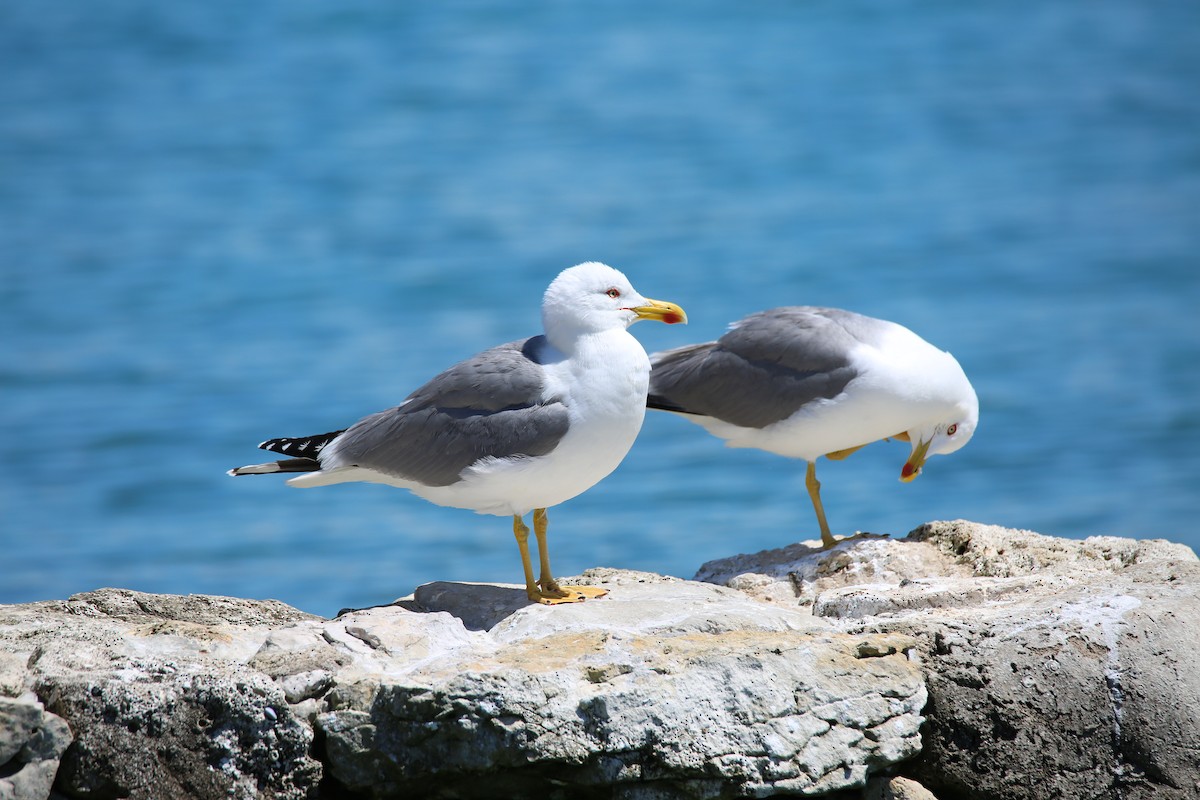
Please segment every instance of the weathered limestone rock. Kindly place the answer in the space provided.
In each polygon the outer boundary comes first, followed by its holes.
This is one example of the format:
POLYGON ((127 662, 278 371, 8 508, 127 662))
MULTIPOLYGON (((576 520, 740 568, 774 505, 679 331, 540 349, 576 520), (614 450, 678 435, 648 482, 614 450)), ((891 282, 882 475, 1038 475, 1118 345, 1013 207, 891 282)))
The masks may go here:
POLYGON ((802 545, 705 564, 698 582, 628 571, 594 570, 583 579, 611 589, 606 598, 554 609, 529 604, 521 587, 433 582, 394 604, 319 618, 275 602, 99 590, 60 601, 0 607, 0 800, 37 800, 66 798, 236 798, 372 800, 400 797, 502 797, 658 799, 787 795, 844 799, 1200 798, 1200 634, 1200 560, 1185 546, 1109 538, 1071 541, 963 522, 927 524, 902 540, 861 536, 826 552, 802 545))
POLYGON ((68 797, 105 798, 208 798, 247 797, 299 798, 312 795, 322 770, 309 753, 313 732, 290 713, 282 690, 268 677, 245 666, 272 626, 310 616, 279 603, 220 598, 158 596, 119 590, 104 590, 75 596, 67 601, 0 607, 0 649, 25 665, 20 688, 34 691, 49 711, 69 724, 58 758, 48 759, 57 769, 57 790, 68 797))
POLYGON ((937 800, 933 793, 917 782, 903 777, 877 777, 870 781, 861 796, 861 800, 937 800))
POLYGON ((1200 670, 1200 634, 1200 563, 1188 548, 1166 542, 1095 537, 1078 542, 965 522, 927 524, 903 540, 865 539, 843 544, 830 553, 816 552, 802 545, 709 563, 700 574, 781 606, 807 607, 845 632, 879 631, 907 635, 918 641, 930 693, 922 756, 905 770, 943 798, 1200 798, 1200 670))
MULTIPOLYGON (((427 796, 479 797, 514 796, 557 780, 598 796, 643 795, 649 786, 682 798, 724 794, 817 793, 864 785, 869 771, 915 754, 925 696, 920 674, 905 656, 905 638, 814 632, 808 614, 758 604, 728 590, 656 576, 608 570, 591 573, 588 580, 612 589, 606 600, 552 609, 526 605, 522 589, 487 588, 493 600, 477 604, 475 587, 426 586, 414 599, 427 608, 470 609, 473 626, 509 612, 491 627, 486 647, 468 643, 451 658, 427 659, 406 674, 373 682, 374 691, 334 689, 335 709, 316 718, 326 740, 331 771, 342 784, 372 797, 427 796)), ((378 610, 343 618, 380 647, 388 647, 371 620, 378 610)))
POLYGON ((863 786, 871 773, 916 754, 926 695, 920 669, 905 655, 910 642, 903 636, 829 632, 805 610, 765 605, 729 589, 646 574, 601 570, 588 578, 612 589, 606 599, 558 609, 529 605, 521 588, 433 583, 398 605, 353 611, 328 621, 277 604, 219 598, 154 596, 116 590, 87 593, 62 602, 0 608, 0 647, 26 667, 4 685, 34 690, 50 710, 69 722, 74 737, 61 760, 55 789, 67 797, 112 798, 316 797, 323 779, 363 797, 493 797, 538 790, 557 780, 574 797, 703 797, 719 794, 819 793, 863 786))
POLYGON ((56 715, 46 712, 36 697, 26 695, 15 699, 0 697, 0 767, 0 800, 39 800, 49 795, 61 756, 72 740, 71 732, 66 722, 56 715))

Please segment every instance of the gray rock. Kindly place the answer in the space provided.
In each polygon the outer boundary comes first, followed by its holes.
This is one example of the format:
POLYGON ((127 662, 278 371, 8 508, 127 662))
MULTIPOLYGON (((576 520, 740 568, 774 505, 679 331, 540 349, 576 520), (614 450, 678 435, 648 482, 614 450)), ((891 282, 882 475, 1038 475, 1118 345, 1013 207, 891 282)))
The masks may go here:
POLYGON ((916 781, 902 777, 878 777, 870 781, 861 796, 861 800, 938 800, 933 793, 916 781))
POLYGON ((298 798, 312 796, 321 775, 320 765, 309 756, 312 731, 289 713, 281 691, 265 676, 223 670, 214 675, 166 673, 156 680, 151 671, 128 678, 111 676, 104 679, 58 680, 43 686, 47 704, 72 721, 77 737, 63 758, 58 788, 68 795, 93 798, 152 797, 197 798, 256 797, 298 798))
POLYGON ((323 620, 276 604, 203 597, 174 598, 107 589, 64 602, 0 607, 0 649, 7 682, 35 690, 48 709, 69 722, 75 737, 61 759, 56 790, 70 797, 107 798, 315 797, 326 770, 336 783, 368 797, 427 796, 492 797, 538 790, 557 780, 574 796, 697 797, 724 794, 816 793, 863 786, 871 774, 917 753, 926 694, 920 670, 906 655, 911 642, 903 637, 830 632, 807 611, 766 605, 730 589, 642 573, 599 570, 585 578, 611 588, 607 598, 554 609, 530 604, 510 588, 449 583, 421 588, 412 599, 323 620), (313 748, 314 727, 320 736, 322 764, 313 748))
POLYGON ((904 540, 852 540, 825 554, 800 545, 704 565, 700 574, 777 604, 809 608, 844 632, 881 631, 908 635, 918 642, 930 694, 921 757, 905 770, 943 798, 1200 798, 1200 669, 1200 639, 1193 626, 1200 617, 1200 563, 1190 549, 1173 543, 1098 537, 1075 541, 959 521, 924 525, 904 540))
MULTIPOLYGON (((717 587, 636 573, 597 571, 586 578, 611 590, 607 598, 555 609, 523 604, 478 638, 439 658, 423 658, 413 670, 374 684, 374 691, 339 695, 338 709, 318 716, 334 778, 369 797, 494 797, 534 791, 556 781, 599 796, 641 796, 649 786, 682 797, 824 792, 864 785, 870 770, 903 760, 916 753, 925 694, 920 673, 906 656, 906 638, 814 632, 810 615, 762 604, 717 587)), ((415 601, 466 611, 478 625, 477 588, 465 584, 416 592, 415 601)), ((369 624, 359 626, 366 635, 376 630, 369 624)))
POLYGON ((0 697, 14 698, 23 694, 29 679, 28 667, 29 655, 21 653, 0 650, 0 697))
POLYGON ((64 601, 0 607, 0 649, 26 664, 22 679, 52 714, 70 723, 59 726, 61 762, 55 757, 57 791, 75 798, 213 798, 246 797, 298 798, 314 796, 322 769, 310 755, 312 729, 289 712, 283 690, 267 676, 244 665, 274 626, 302 619, 317 619, 279 603, 196 596, 180 597, 101 589, 64 601))
POLYGON ((1200 564, 1172 566, 1171 573, 1191 585, 1182 591, 1148 592, 1138 583, 1156 575, 1165 579, 1158 566, 1132 566, 1125 580, 1086 583, 1060 590, 1052 597, 1022 600, 1018 609, 1009 603, 946 615, 941 620, 901 620, 891 627, 922 637, 927 644, 931 701, 922 764, 914 773, 933 789, 947 794, 968 793, 979 798, 1118 797, 1126 799, 1198 797, 1200 728, 1195 711, 1200 695, 1196 672, 1180 665, 1197 663, 1200 652, 1194 631, 1188 636, 1178 618, 1200 619, 1200 564))
POLYGON ((823 552, 802 544, 704 565, 701 582, 619 570, 595 570, 574 580, 609 587, 608 597, 554 609, 527 603, 522 587, 434 583, 393 604, 318 618, 274 602, 101 590, 62 601, 0 607, 0 800, 54 797, 129 798, 503 797, 534 792, 545 798, 654 800, 722 796, 828 796, 840 799, 1083 798, 1200 798, 1199 671, 1200 563, 1187 547, 1102 537, 1078 542, 964 522, 925 525, 903 540, 861 536, 823 552))
POLYGON ((19 698, 0 698, 0 800, 44 800, 49 796, 62 754, 72 740, 71 730, 63 719, 45 711, 41 703, 30 695, 19 698))

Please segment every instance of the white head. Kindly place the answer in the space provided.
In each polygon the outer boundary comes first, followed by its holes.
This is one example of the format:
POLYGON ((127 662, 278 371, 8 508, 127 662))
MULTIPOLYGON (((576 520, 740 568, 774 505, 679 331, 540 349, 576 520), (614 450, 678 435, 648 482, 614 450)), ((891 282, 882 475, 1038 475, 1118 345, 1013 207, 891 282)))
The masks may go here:
POLYGON ((623 330, 640 319, 654 319, 668 323, 686 322, 686 314, 676 304, 648 299, 639 294, 621 271, 597 262, 587 262, 564 270, 558 275, 545 292, 542 308, 543 325, 547 336, 557 346, 561 346, 579 336, 616 329, 623 330))
POLYGON ((961 449, 972 437, 977 426, 979 411, 977 395, 956 361, 946 352, 945 357, 954 365, 941 389, 936 412, 932 413, 927 421, 907 431, 912 450, 902 469, 901 480, 906 482, 915 479, 920 473, 927 456, 949 454, 961 449))

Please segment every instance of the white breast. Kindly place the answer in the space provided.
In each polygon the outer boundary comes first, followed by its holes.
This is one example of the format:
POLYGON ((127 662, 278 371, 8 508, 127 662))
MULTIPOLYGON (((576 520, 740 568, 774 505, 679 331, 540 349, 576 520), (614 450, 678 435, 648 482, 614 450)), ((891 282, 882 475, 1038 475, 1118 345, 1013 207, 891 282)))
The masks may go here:
POLYGON ((582 493, 611 473, 626 455, 640 431, 644 417, 650 365, 643 347, 623 329, 581 337, 569 358, 547 364, 546 398, 560 397, 566 404, 571 418, 568 432, 550 454, 540 457, 513 459, 487 459, 465 470, 462 481, 448 487, 408 487, 432 502, 498 515, 525 514, 535 508, 552 507, 582 493))

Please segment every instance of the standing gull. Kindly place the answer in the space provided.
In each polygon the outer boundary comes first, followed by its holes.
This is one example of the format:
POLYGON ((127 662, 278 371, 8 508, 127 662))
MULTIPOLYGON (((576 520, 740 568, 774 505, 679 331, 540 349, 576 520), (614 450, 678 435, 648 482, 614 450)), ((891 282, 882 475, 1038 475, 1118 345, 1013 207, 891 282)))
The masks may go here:
POLYGON ((645 351, 626 329, 640 319, 687 322, 680 306, 642 297, 619 270, 591 261, 563 271, 545 291, 542 308, 544 334, 494 347, 455 365, 416 390, 399 406, 367 417, 344 430, 309 437, 269 439, 258 447, 290 457, 284 460, 235 468, 229 474, 301 473, 287 483, 307 488, 357 480, 402 487, 433 503, 501 516, 511 515, 523 565, 527 594, 532 601, 547 604, 574 602, 606 593, 591 587, 560 587, 551 574, 546 539, 547 509, 580 494, 612 472, 626 455, 640 430, 644 418, 650 365, 645 351), (522 518, 531 511, 539 550, 540 577, 535 582, 527 543, 529 529, 522 518))
POLYGON ((800 306, 778 308, 756 313, 736 322, 718 341, 682 347, 653 355, 648 407, 679 413, 726 441, 728 446, 755 448, 807 461, 806 486, 815 510, 824 548, 835 546, 820 498, 814 463, 822 455, 839 461, 874 440, 895 439, 911 443, 911 452, 901 471, 901 481, 913 481, 930 455, 952 453, 970 441, 978 422, 978 397, 957 361, 900 325, 838 309, 800 306))

